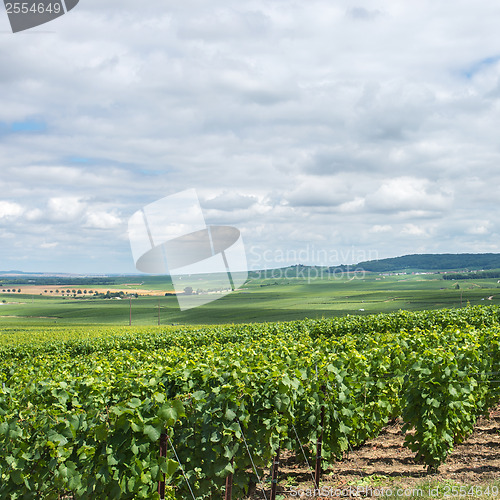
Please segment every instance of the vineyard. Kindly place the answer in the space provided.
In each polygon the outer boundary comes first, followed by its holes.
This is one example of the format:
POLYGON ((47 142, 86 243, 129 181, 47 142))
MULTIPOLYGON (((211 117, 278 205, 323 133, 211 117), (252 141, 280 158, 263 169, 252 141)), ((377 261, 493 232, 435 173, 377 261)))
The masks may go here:
POLYGON ((399 417, 404 421, 405 444, 414 454, 414 459, 434 472, 457 445, 469 437, 477 420, 500 402, 500 308, 477 306, 453 310, 410 312, 279 323, 208 327, 47 328, 4 328, 0 333, 0 498, 25 499, 91 498, 108 499, 160 498, 158 483, 165 480, 165 498, 222 498, 228 484, 232 484, 232 498, 242 498, 257 484, 279 453, 292 452, 311 464, 326 465, 342 458, 344 453, 377 436, 386 425, 399 417))

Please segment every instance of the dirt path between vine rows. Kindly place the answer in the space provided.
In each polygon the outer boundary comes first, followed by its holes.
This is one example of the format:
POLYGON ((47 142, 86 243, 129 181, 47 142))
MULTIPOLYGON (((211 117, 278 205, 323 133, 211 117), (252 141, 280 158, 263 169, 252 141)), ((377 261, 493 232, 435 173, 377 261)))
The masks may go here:
MULTIPOLYGON (((465 495, 458 494, 457 498, 467 498, 500 499, 500 462, 500 406, 491 412, 489 419, 481 418, 477 423, 474 432, 465 443, 456 446, 453 452, 435 474, 428 473, 423 465, 414 463, 414 452, 403 446, 404 439, 399 422, 387 426, 376 439, 369 441, 357 450, 352 450, 343 460, 324 470, 319 490, 324 495, 314 494, 311 469, 291 453, 281 457, 279 470, 278 491, 280 499, 307 498, 337 498, 373 496, 383 498, 398 496, 395 491, 405 492, 402 496, 409 498, 410 490, 422 488, 426 497, 430 498, 434 496, 429 488, 438 488, 440 498, 452 493, 451 486, 467 486, 465 495)), ((267 498, 270 498, 270 477, 268 473, 263 482, 267 498)), ((249 498, 254 499, 265 498, 262 491, 258 486, 256 490, 249 498)), ((423 496, 418 493, 412 497, 423 496)))

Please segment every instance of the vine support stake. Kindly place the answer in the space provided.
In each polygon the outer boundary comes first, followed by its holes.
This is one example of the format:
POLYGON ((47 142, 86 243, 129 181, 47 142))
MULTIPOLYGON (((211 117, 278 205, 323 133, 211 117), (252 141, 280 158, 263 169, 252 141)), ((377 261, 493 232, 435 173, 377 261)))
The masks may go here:
POLYGON ((132 310, 131 297, 129 297, 129 326, 133 325, 132 324, 132 310))
POLYGON ((273 460, 272 475, 272 482, 270 500, 276 500, 277 487, 278 477, 279 468, 280 456, 280 450, 278 447, 278 449, 275 456, 273 460))
MULTIPOLYGON (((315 487, 317 491, 319 488, 321 472, 322 448, 323 433, 325 412, 324 401, 321 407, 320 420, 320 432, 317 440, 316 453, 315 476, 315 487)), ((325 388, 323 387, 320 389, 324 397, 324 392, 325 388)))
MULTIPOLYGON (((160 437, 160 457, 166 457, 167 455, 167 437, 166 433, 162 433, 160 437)), ((166 474, 162 473, 162 477, 159 482, 158 485, 158 494, 160 495, 160 499, 164 500, 165 496, 165 475, 166 474)))
MULTIPOLYGON (((233 479, 233 475, 231 472, 226 478, 225 499, 226 500, 232 500, 232 493, 233 479)), ((234 458, 231 458, 231 464, 233 467, 234 462, 234 458)))

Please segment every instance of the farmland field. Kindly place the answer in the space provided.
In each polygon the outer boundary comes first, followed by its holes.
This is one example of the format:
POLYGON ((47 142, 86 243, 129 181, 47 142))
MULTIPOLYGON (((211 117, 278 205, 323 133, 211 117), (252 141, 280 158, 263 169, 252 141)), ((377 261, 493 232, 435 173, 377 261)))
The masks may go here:
MULTIPOLYGON (((322 456, 323 482, 338 461, 397 424, 409 457, 424 473, 435 474, 460 444, 467 441, 480 417, 488 416, 500 401, 500 309, 495 306, 466 306, 458 309, 366 315, 277 323, 205 326, 159 326, 33 326, 5 325, 0 333, 0 449, 0 497, 5 498, 157 498, 158 481, 166 477, 166 496, 178 498, 222 498, 228 477, 232 477, 233 498, 244 498, 249 492, 255 498, 269 497, 269 467, 278 452, 287 464, 298 462, 310 476, 317 457, 322 456), (323 444, 319 455, 318 440, 323 444)), ((286 479, 278 484, 282 497, 292 490, 286 479)), ((488 484, 490 494, 498 491, 498 484, 488 484)))
POLYGON ((338 317, 348 314, 362 315, 401 310, 421 310, 462 307, 468 304, 500 304, 500 292, 498 279, 480 279, 460 281, 458 290, 457 282, 444 280, 437 274, 408 274, 396 275, 368 274, 361 276, 348 275, 337 277, 323 274, 318 276, 314 269, 303 274, 291 271, 289 279, 281 273, 259 277, 255 275, 239 290, 198 308, 180 312, 170 281, 164 277, 122 277, 115 284, 102 286, 39 286, 35 289, 17 284, 2 286, 0 294, 0 322, 4 324, 42 324, 76 325, 80 324, 125 325, 129 323, 131 305, 133 325, 158 325, 158 309, 160 309, 160 324, 214 324, 296 320, 309 318, 338 317), (124 291, 124 298, 110 299, 93 297, 89 290, 102 293, 124 291), (68 290, 73 293, 61 295, 68 290), (131 301, 126 298, 133 293, 131 301))

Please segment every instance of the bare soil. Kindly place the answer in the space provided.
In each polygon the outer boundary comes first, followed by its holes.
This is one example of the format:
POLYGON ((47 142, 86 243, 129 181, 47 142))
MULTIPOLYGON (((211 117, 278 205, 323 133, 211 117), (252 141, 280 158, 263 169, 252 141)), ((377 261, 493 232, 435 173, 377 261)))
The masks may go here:
MULTIPOLYGON (((414 462, 414 453, 404 446, 404 435, 401 431, 401 422, 393 423, 384 428, 377 438, 367 442, 357 450, 351 450, 343 460, 323 470, 320 486, 325 494, 314 493, 313 471, 297 457, 287 453, 280 457, 280 466, 277 492, 280 499, 304 498, 336 498, 372 496, 381 496, 376 493, 382 488, 390 489, 393 493, 398 489, 409 489, 418 488, 425 484, 427 489, 429 484, 440 486, 439 498, 447 495, 445 485, 458 485, 473 486, 482 493, 474 496, 485 498, 500 498, 489 490, 485 493, 488 485, 496 484, 496 492, 500 487, 500 406, 491 412, 489 419, 481 418, 477 423, 474 432, 466 442, 456 446, 444 464, 440 465, 438 473, 429 473, 423 465, 414 462), (340 491, 342 495, 335 495, 335 490, 340 491)), ((270 498, 270 477, 269 472, 249 498, 254 499, 264 498, 261 486, 265 486, 266 496, 270 498)))

